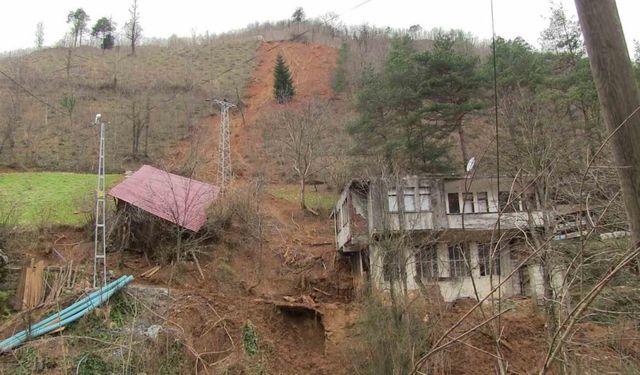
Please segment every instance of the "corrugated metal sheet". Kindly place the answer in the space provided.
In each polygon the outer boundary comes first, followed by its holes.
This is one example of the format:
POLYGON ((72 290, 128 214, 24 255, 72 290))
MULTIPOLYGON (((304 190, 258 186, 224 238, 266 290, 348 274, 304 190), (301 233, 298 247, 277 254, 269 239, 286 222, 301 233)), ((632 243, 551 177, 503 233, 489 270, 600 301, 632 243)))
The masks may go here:
POLYGON ((206 220, 206 209, 217 199, 220 189, 216 186, 166 172, 148 165, 144 165, 137 171, 109 191, 109 195, 128 203, 154 215, 196 232, 202 227, 206 220))

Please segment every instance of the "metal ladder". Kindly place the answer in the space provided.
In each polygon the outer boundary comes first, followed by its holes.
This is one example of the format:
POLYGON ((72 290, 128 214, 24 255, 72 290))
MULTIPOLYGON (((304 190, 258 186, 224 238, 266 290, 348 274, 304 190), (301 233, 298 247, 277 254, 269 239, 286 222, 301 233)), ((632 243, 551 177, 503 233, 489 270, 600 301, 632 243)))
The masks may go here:
POLYGON ((100 121, 99 161, 98 162, 98 178, 96 194, 95 219, 94 244, 93 288, 105 287, 107 279, 106 258, 106 225, 105 176, 104 153, 104 122, 100 121))

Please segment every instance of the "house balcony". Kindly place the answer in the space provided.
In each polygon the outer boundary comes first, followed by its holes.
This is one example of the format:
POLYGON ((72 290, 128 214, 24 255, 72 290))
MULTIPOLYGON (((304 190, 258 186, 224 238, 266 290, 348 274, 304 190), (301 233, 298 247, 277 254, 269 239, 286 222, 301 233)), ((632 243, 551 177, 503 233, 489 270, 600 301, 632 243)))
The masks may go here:
MULTIPOLYGON (((498 217, 498 212, 491 212, 487 213, 447 214, 447 229, 491 230, 497 227, 498 217)), ((529 226, 529 213, 521 211, 519 212, 505 212, 500 215, 500 223, 501 229, 527 229, 529 226)), ((536 211, 531 213, 531 218, 535 227, 542 226, 543 220, 541 212, 536 211)))

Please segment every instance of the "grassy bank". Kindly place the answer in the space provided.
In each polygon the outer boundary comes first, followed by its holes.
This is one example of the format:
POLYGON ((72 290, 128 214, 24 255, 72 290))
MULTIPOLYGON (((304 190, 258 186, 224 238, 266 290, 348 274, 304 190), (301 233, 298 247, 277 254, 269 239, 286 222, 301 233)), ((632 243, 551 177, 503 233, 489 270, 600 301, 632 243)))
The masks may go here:
MULTIPOLYGON (((81 174, 61 172, 35 172, 31 173, 0 173, 0 216, 7 216, 11 211, 12 221, 20 225, 36 225, 44 223, 74 225, 81 224, 86 218, 85 213, 93 207, 97 178, 95 174, 81 174)), ((107 188, 112 186, 121 179, 121 175, 106 175, 107 188)))

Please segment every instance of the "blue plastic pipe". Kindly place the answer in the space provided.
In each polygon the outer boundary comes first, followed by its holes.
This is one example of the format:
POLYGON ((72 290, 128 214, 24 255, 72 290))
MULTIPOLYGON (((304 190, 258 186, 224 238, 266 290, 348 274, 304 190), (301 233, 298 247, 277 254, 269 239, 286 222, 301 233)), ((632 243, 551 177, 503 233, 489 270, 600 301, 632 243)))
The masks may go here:
POLYGON ((1 342, 0 343, 0 350, 2 350, 4 344, 8 345, 12 343, 12 341, 19 340, 30 335, 31 332, 43 326, 45 326, 53 322, 63 320, 77 312, 78 310, 82 310, 97 297, 103 295, 116 286, 117 287, 123 283, 129 276, 122 276, 122 277, 100 289, 79 300, 75 303, 64 309, 51 315, 38 323, 32 325, 26 330, 22 331, 15 335, 1 342))
POLYGON ((45 319, 16 334, 15 335, 0 342, 0 351, 7 351, 16 347, 24 343, 27 339, 39 336, 61 328, 85 315, 107 300, 119 290, 133 280, 133 276, 123 276, 118 279, 108 284, 103 288, 92 293, 59 312, 54 313, 45 319))

